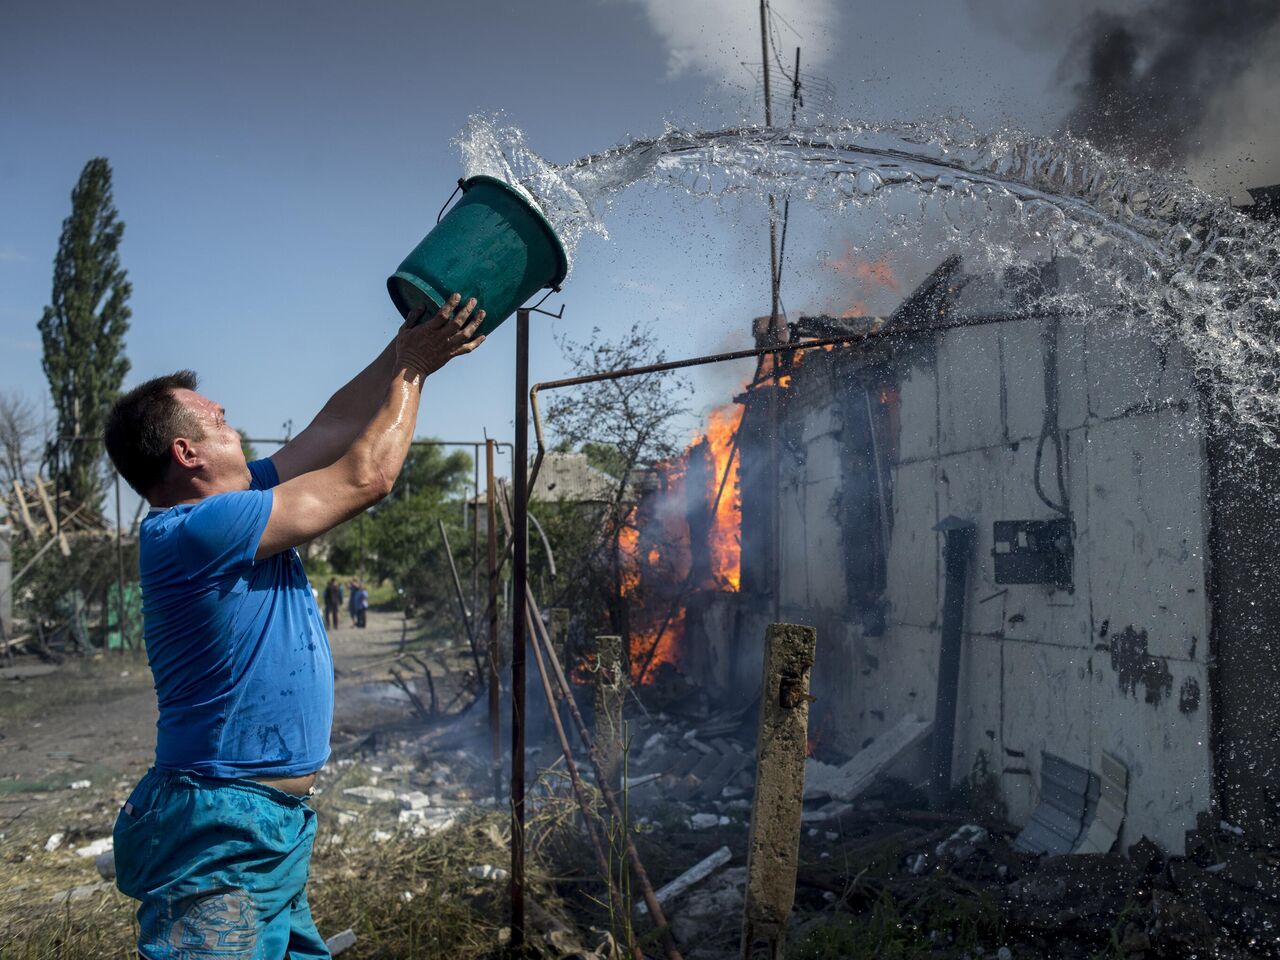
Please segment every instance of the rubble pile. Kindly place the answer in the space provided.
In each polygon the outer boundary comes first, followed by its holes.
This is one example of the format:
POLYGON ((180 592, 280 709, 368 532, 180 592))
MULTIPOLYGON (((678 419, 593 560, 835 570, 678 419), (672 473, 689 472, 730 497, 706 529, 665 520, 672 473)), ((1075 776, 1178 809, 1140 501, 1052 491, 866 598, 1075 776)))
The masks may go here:
MULTIPOLYGON (((1014 828, 998 822, 971 823, 961 812, 932 813, 901 802, 913 795, 903 784, 886 783, 868 799, 842 815, 806 829, 801 841, 796 904, 788 940, 802 957, 889 956, 971 958, 997 956, 1070 960, 1109 956, 1148 960, 1159 958, 1213 958, 1280 957, 1280 865, 1269 851, 1252 849, 1227 825, 1206 824, 1190 837, 1186 856, 1167 856, 1145 838, 1124 854, 1035 855, 1013 848, 1014 828)), ((644 854, 656 881, 666 882, 711 856, 715 844, 731 853, 701 879, 663 902, 687 958, 712 960, 737 956, 745 875, 746 821, 735 818, 714 830, 698 831, 670 819, 645 833, 644 854)))
POLYGON ((492 778, 475 753, 460 749, 440 752, 431 745, 438 734, 429 734, 420 739, 402 738, 390 741, 366 738, 345 747, 317 782, 315 806, 332 817, 342 834, 355 829, 367 830, 370 837, 385 839, 398 829, 416 838, 440 833, 460 822, 469 813, 497 807, 492 794, 492 778))
MULTIPOLYGON (((979 816, 959 804, 945 811, 930 811, 922 790, 886 775, 894 759, 927 738, 928 725, 909 717, 878 751, 808 763, 819 776, 805 796, 796 901, 787 943, 796 957, 883 956, 1033 958, 1211 958, 1280 957, 1280 859, 1267 849, 1252 847, 1234 826, 1204 819, 1188 837, 1185 856, 1170 856, 1145 837, 1124 851, 1095 852, 1085 843, 1069 854, 1028 850, 1019 830, 995 816, 979 816)), ((630 716, 624 783, 639 847, 685 958, 718 960, 739 955, 754 764, 755 708, 716 711, 694 698, 682 710, 669 700, 663 713, 630 716)), ((636 930, 643 931, 644 909, 636 909, 636 930)), ((537 747, 537 755, 548 761, 555 751, 537 747)))

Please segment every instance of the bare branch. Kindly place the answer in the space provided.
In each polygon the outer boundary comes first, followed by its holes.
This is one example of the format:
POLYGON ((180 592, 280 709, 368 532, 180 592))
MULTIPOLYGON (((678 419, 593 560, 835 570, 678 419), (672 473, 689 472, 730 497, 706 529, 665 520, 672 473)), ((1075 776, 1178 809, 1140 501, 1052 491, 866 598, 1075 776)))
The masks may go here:
POLYGON ((18 391, 0 391, 0 478, 5 489, 11 487, 14 480, 25 483, 31 476, 29 464, 35 463, 39 455, 38 447, 39 425, 33 404, 18 391))

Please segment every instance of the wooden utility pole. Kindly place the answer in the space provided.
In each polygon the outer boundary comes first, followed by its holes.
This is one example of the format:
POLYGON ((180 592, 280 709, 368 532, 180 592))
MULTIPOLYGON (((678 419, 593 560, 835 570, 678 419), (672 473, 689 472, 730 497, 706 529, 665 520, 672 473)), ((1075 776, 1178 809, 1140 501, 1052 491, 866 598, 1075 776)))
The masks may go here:
MULTIPOLYGON (((780 370, 779 355, 774 355, 769 359, 773 382, 768 393, 768 405, 771 493, 770 500, 770 579, 774 620, 781 620, 780 534, 780 465, 778 449, 780 370)), ((780 276, 778 256, 777 211, 776 198, 771 192, 768 197, 770 255, 771 307, 767 338, 769 347, 783 342, 780 320, 780 276)), ((763 87, 766 127, 771 128, 773 122, 769 49, 768 1, 760 0, 763 87)))
POLYGON ((772 107, 770 97, 771 91, 768 46, 767 0, 760 0, 760 10, 762 53, 764 103, 765 109, 766 126, 772 126, 772 107))
MULTIPOLYGON (((776 198, 771 193, 768 198, 770 213, 770 256, 771 300, 770 331, 775 343, 780 341, 777 330, 780 304, 780 280, 779 276, 776 198)), ((764 106, 766 128, 772 128, 773 116, 771 96, 771 74, 769 56, 769 31, 767 18, 768 0, 761 0, 760 7, 764 106)))
POLYGON ((800 73, 800 59, 801 49, 797 46, 793 77, 792 96, 791 122, 794 127, 797 119, 797 108, 801 101, 800 90, 801 90, 800 73))

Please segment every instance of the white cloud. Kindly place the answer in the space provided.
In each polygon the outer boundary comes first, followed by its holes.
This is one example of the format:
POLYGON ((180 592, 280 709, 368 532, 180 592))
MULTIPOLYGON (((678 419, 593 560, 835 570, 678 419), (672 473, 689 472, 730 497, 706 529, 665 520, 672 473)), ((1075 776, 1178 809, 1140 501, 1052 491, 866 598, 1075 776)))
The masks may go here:
POLYGON ((26 262, 29 258, 25 255, 15 248, 8 246, 0 246, 0 262, 26 262))
MULTIPOLYGON (((738 84, 750 83, 761 59, 759 4, 753 0, 632 0, 644 9, 654 30, 667 46, 670 75, 697 72, 717 81, 738 84)), ((837 19, 837 0, 773 0, 770 5, 774 16, 774 40, 783 61, 789 65, 796 46, 803 48, 802 71, 820 70, 830 59, 835 49, 837 19)))

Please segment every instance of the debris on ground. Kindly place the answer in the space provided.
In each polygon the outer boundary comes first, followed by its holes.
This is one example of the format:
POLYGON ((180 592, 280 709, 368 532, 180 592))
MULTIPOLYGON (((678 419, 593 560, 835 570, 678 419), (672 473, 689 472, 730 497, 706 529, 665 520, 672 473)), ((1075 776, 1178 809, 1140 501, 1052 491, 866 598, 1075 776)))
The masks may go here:
POLYGON ((842 765, 835 767, 810 757, 806 762, 805 783, 805 799, 854 800, 872 786, 878 776, 904 754, 923 740, 932 728, 932 724, 908 713, 895 725, 842 765))
POLYGON ((356 944, 357 940, 356 936, 352 928, 348 928, 326 939, 326 946, 331 956, 336 956, 348 949, 356 944))
POLYGON ((113 850, 113 839, 110 835, 96 840, 84 846, 76 848, 75 852, 77 856, 88 858, 96 858, 101 855, 113 850))
MULTIPOLYGON (((732 854, 728 846, 722 846, 675 879, 656 891, 655 898, 659 904, 665 906, 667 902, 676 898, 705 879, 720 867, 728 863, 732 858, 732 854)), ((647 905, 642 902, 637 907, 637 912, 643 915, 647 913, 647 905)))
MULTIPOLYGON (((917 725, 890 737, 894 727, 852 757, 820 746, 805 766, 840 772, 841 784, 804 792, 795 907, 787 936, 788 954, 803 958, 875 957, 1020 960, 1140 960, 1280 956, 1280 858, 1232 824, 1204 816, 1187 838, 1186 855, 1174 857, 1146 838, 1117 851, 1111 833, 1122 825, 1127 773, 1105 756, 1089 778, 1050 763, 1049 784, 1072 776, 1068 849, 1059 855, 1018 849, 1018 830, 978 804, 930 810, 921 788, 893 775, 910 767, 895 760, 920 743, 917 725), (1088 841, 1106 850, 1084 853, 1088 841)), ((418 948, 397 936, 409 929, 437 955, 473 960, 492 955, 507 919, 510 808, 495 801, 484 719, 477 711, 426 726, 411 719, 375 730, 356 727, 341 733, 311 802, 321 818, 309 896, 319 922, 351 927, 331 938, 331 951, 405 957, 418 948)), ((726 960, 739 956, 758 713, 754 703, 725 710, 702 692, 682 688, 679 697, 658 690, 644 712, 630 703, 624 790, 629 829, 686 960, 726 960)), ((114 956, 132 935, 134 906, 109 881, 115 866, 107 832, 137 776, 92 772, 90 788, 65 789, 91 769, 69 755, 49 758, 67 766, 67 776, 46 788, 58 796, 58 814, 31 824, 25 800, 13 801, 0 850, 18 878, 0 893, 0 911, 9 917, 20 903, 29 932, 54 917, 74 916, 85 945, 67 957, 114 956)), ((526 812, 528 937, 545 956, 617 960, 631 956, 627 936, 652 944, 651 920, 633 888, 623 921, 609 909, 557 748, 532 736, 526 812)))
POLYGON ((396 795, 394 791, 384 788, 373 786, 361 786, 343 789, 343 796, 369 805, 375 804, 390 803, 396 800, 396 795))
POLYGON ((105 880, 114 880, 116 876, 116 868, 113 850, 108 850, 98 855, 95 859, 95 867, 101 877, 105 880))
POLYGON ((78 886, 54 895, 51 901, 55 906, 87 900, 97 895, 108 892, 114 888, 114 884, 107 882, 97 882, 78 886))

